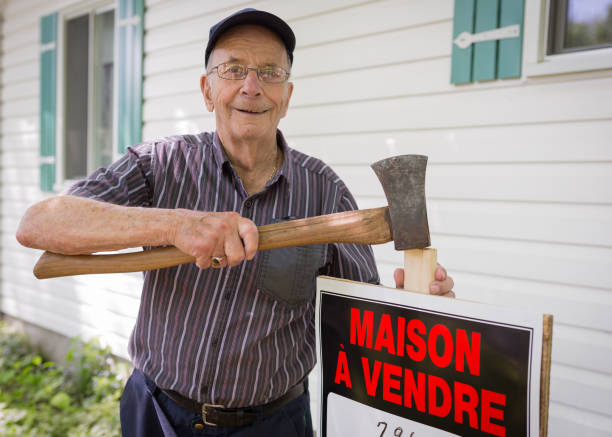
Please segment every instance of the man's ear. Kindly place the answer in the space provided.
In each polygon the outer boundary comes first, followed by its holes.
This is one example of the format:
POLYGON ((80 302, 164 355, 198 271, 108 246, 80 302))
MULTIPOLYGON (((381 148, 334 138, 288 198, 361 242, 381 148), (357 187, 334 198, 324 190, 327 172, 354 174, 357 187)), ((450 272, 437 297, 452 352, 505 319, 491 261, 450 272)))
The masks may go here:
POLYGON ((287 92, 287 96, 284 107, 281 114, 281 118, 284 118, 287 112, 293 90, 293 83, 288 81, 287 85, 288 87, 287 92))
POLYGON ((212 90, 210 80, 207 75, 202 75, 200 81, 200 86, 202 94, 204 98, 205 104, 209 112, 214 112, 214 102, 212 98, 212 90))

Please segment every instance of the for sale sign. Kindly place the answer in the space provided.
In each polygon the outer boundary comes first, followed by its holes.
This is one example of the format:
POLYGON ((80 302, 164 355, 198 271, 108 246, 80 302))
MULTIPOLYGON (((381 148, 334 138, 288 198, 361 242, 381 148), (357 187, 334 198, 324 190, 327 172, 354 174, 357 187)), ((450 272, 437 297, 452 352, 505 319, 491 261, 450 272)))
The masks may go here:
POLYGON ((383 287, 319 277, 317 303, 317 325, 319 361, 321 365, 321 419, 319 435, 331 437, 358 436, 405 436, 409 437, 438 436, 538 436, 539 383, 542 335, 542 314, 463 301, 415 294, 383 287))

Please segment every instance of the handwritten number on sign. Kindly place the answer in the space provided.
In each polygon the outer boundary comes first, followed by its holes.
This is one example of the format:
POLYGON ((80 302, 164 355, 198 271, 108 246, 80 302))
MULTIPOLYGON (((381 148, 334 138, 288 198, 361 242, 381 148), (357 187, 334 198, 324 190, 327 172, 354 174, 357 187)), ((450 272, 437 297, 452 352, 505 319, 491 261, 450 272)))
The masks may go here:
POLYGON ((385 422, 378 422, 377 427, 380 427, 381 423, 383 426, 382 433, 381 431, 380 437, 383 437, 385 432, 387 428, 387 423, 385 422))
MULTIPOLYGON (((379 437, 384 437, 385 432, 387 428, 387 424, 388 423, 380 421, 382 422, 378 422, 377 427, 383 426, 382 430, 379 437)), ((398 428, 395 428, 393 436, 396 437, 402 437, 403 433, 403 429, 400 427, 396 427, 398 428)), ((414 432, 411 432, 409 437, 414 437, 414 432)))

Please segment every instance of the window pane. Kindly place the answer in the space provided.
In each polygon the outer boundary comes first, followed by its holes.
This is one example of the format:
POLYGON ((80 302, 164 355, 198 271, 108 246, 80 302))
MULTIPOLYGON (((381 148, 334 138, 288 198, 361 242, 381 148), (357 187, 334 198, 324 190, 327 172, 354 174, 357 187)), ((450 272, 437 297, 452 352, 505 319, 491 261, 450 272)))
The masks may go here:
POLYGON ((551 0, 550 33, 548 54, 550 54, 601 48, 612 46, 612 0, 551 0))
POLYGON ((66 60, 65 87, 66 93, 65 108, 65 123, 66 129, 64 162, 65 174, 66 179, 73 179, 85 176, 87 172, 87 128, 88 106, 88 50, 89 19, 88 14, 66 21, 66 60))
POLYGON ((565 36, 565 48, 587 47, 598 46, 606 44, 612 44, 612 0, 568 0, 567 25, 565 36))
POLYGON ((113 93, 114 59, 114 11, 112 10, 95 16, 94 55, 94 96, 93 109, 94 113, 93 122, 93 168, 104 167, 108 166, 112 161, 113 129, 113 93))

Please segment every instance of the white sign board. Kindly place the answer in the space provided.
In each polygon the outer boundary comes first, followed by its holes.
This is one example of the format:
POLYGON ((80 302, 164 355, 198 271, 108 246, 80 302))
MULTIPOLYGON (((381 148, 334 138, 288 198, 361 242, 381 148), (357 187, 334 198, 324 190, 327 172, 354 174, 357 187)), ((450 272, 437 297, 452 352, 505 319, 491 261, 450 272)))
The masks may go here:
POLYGON ((319 276, 317 283, 316 329, 318 358, 320 365, 319 399, 321 408, 317 437, 343 437, 516 436, 539 436, 539 404, 543 314, 535 312, 413 293, 391 288, 319 276))

